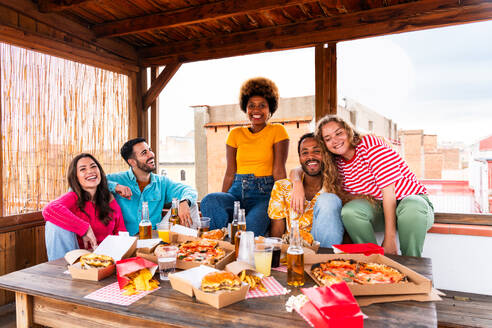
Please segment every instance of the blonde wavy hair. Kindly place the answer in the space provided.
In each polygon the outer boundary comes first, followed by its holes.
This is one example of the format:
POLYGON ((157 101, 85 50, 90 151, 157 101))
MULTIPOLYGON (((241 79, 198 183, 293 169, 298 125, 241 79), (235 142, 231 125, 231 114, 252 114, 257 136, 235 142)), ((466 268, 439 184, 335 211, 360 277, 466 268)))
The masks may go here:
POLYGON ((324 166, 323 175, 323 187, 327 192, 336 194, 341 199, 343 204, 344 204, 351 200, 358 198, 366 199, 372 203, 376 202, 373 197, 366 195, 354 195, 347 192, 343 189, 343 182, 336 164, 336 155, 329 151, 323 139, 322 130, 325 125, 331 122, 335 122, 346 131, 349 143, 355 148, 360 141, 362 136, 347 122, 338 116, 334 115, 327 115, 322 118, 319 121, 316 128, 315 135, 323 150, 323 162, 324 166))

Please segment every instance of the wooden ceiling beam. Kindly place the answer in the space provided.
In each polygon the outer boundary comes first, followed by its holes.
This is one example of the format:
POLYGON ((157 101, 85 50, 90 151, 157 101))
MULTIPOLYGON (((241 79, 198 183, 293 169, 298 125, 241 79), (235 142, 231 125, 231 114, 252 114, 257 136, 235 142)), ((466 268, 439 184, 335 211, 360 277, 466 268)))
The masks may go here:
POLYGON ((75 8, 83 4, 90 3, 99 2, 102 0, 38 0, 38 7, 40 12, 44 13, 55 12, 59 12, 61 11, 75 8))
POLYGON ((150 87, 147 91, 143 97, 143 110, 146 111, 149 106, 155 101, 161 92, 164 88, 181 66, 181 63, 172 63, 167 65, 159 75, 152 83, 150 87))
POLYGON ((337 42, 375 36, 406 32, 492 19, 492 0, 422 0, 417 2, 413 2, 320 19, 295 24, 285 25, 226 35, 207 39, 170 43, 166 45, 141 49, 138 53, 144 66, 156 65, 163 65, 170 62, 187 62, 220 58, 264 52, 290 49, 313 46, 319 43, 337 42))
POLYGON ((119 36, 137 33, 156 29, 171 28, 206 22, 219 19, 261 11, 265 11, 288 6, 297 5, 315 1, 313 0, 224 0, 219 2, 209 3, 198 6, 138 17, 93 26, 93 30, 99 38, 103 38, 119 36))
POLYGON ((121 41, 108 39, 109 40, 98 40, 92 30, 56 13, 40 13, 35 3, 30 0, 0 0, 0 6, 9 7, 20 14, 27 16, 39 22, 58 30, 61 30, 69 35, 84 41, 92 47, 97 48, 99 52, 102 49, 116 56, 135 62, 138 60, 135 48, 121 41))

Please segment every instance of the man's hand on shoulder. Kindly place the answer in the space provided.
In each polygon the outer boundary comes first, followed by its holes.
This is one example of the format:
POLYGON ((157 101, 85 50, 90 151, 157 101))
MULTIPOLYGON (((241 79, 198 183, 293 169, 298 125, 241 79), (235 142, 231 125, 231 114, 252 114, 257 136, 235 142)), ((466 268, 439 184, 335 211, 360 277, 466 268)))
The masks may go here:
POLYGON ((132 193, 131 189, 129 187, 122 185, 118 184, 115 188, 115 192, 124 198, 131 199, 132 193))

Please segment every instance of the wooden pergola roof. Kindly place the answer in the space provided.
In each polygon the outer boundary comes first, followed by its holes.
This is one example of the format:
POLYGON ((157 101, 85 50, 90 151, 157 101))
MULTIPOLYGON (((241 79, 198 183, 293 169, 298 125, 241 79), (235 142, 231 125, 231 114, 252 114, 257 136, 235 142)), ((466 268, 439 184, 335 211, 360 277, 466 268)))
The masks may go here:
MULTIPOLYGON (((410 31, 490 19, 492 15, 492 2, 483 0, 281 0, 108 0, 0 0, 0 6, 8 8, 55 29, 59 28, 67 34, 66 44, 73 42, 70 38, 79 38, 86 43, 73 45, 98 49, 109 56, 137 66, 156 66, 263 52, 296 48, 373 36, 410 31)), ((8 26, 17 25, 7 11, 0 7, 0 24, 8 26)), ((29 26, 15 26, 26 32, 32 33, 31 38, 44 33, 39 30, 32 31, 29 26)), ((51 34, 52 39, 58 38, 51 34)))

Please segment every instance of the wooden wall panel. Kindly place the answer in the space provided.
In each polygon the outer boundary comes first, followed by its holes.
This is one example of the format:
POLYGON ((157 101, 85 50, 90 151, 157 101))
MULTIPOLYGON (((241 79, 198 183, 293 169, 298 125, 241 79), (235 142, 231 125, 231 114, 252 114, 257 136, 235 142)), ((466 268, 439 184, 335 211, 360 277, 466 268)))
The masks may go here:
MULTIPOLYGON (((23 269, 47 261, 47 257, 44 236, 44 225, 42 225, 4 233, 0 233, 0 275, 23 269)), ((0 306, 15 301, 14 293, 3 290, 0 290, 0 306)))
MULTIPOLYGON (((16 243, 15 232, 10 232, 6 233, 0 233, 0 275, 3 275, 7 273, 12 272, 16 270, 16 260, 15 249, 16 243)), ((0 306, 6 304, 13 302, 15 299, 14 293, 3 290, 0 290, 0 306)))

